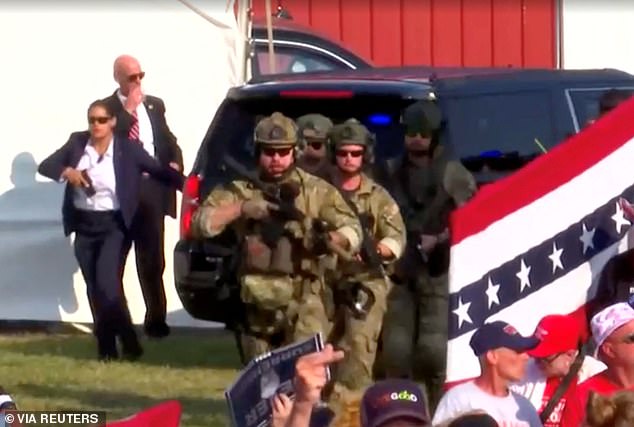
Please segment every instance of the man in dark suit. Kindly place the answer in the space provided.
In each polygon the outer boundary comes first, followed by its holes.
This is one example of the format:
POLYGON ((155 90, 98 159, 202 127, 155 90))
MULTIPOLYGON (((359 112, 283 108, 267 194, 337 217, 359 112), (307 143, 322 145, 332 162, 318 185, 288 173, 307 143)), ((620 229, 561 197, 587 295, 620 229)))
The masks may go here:
MULTIPOLYGON (((131 229, 131 233, 135 249, 137 271, 146 306, 144 328, 147 336, 159 338, 169 335, 169 328, 166 322, 166 299, 163 280, 163 274, 165 266, 164 249, 164 216, 168 215, 176 219, 176 195, 173 189, 145 174, 141 184, 141 198, 131 229)), ((136 58, 123 54, 114 61, 114 78, 120 86, 106 101, 112 109, 117 119, 115 134, 120 137, 127 138, 142 145, 145 150, 162 164, 183 172, 182 152, 167 124, 165 116, 165 106, 160 98, 142 94, 141 81, 145 74, 136 58)))

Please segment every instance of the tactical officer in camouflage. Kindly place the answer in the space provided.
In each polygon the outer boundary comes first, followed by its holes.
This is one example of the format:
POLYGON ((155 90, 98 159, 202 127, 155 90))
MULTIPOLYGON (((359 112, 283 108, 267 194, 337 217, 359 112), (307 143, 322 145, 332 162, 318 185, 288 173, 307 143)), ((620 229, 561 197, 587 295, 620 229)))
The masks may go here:
POLYGON ((333 126, 333 122, 328 118, 319 114, 308 114, 297 118, 297 123, 299 130, 299 147, 300 155, 297 165, 306 171, 322 178, 326 178, 329 174, 330 165, 327 156, 327 133, 333 126))
POLYGON ((425 383, 432 409, 436 406, 441 396, 445 377, 449 311, 448 299, 449 235, 448 227, 449 214, 456 207, 465 203, 476 191, 475 179, 460 162, 449 160, 439 144, 439 136, 441 124, 441 112, 433 101, 418 101, 404 111, 402 119, 406 129, 404 158, 387 168, 392 185, 390 189, 402 211, 407 228, 407 246, 402 257, 396 265, 395 284, 388 299, 388 308, 384 321, 382 359, 386 375, 390 377, 412 377, 425 383))
POLYGON ((387 305, 387 297, 392 285, 384 268, 400 257, 405 247, 406 230, 398 205, 386 190, 362 172, 363 165, 372 161, 374 139, 367 128, 353 118, 334 127, 329 134, 329 146, 333 163, 332 182, 339 189, 361 219, 367 245, 362 245, 361 253, 356 260, 339 263, 338 271, 340 278, 334 281, 338 317, 333 328, 333 335, 341 336, 334 344, 344 350, 345 358, 336 368, 333 400, 342 393, 361 390, 373 382, 372 376, 378 342, 387 305), (365 255, 364 250, 374 252, 365 255), (372 265, 372 256, 377 264, 372 265))
POLYGON ((249 180, 239 179, 213 189, 197 211, 193 219, 193 232, 200 237, 214 237, 228 226, 234 227, 242 243, 242 256, 238 271, 242 301, 245 305, 246 331, 242 337, 242 348, 246 361, 275 347, 322 332, 325 336, 327 321, 322 296, 324 287, 323 272, 330 258, 322 243, 325 239, 332 245, 354 251, 358 249, 362 233, 359 222, 336 188, 325 181, 294 167, 297 138, 297 128, 294 122, 280 113, 274 113, 269 117, 264 118, 256 125, 254 137, 259 176, 258 182, 270 187, 271 191, 261 188, 249 180), (316 234, 316 220, 326 227, 324 233, 316 234), (279 194, 279 199, 272 203, 269 194, 279 194))

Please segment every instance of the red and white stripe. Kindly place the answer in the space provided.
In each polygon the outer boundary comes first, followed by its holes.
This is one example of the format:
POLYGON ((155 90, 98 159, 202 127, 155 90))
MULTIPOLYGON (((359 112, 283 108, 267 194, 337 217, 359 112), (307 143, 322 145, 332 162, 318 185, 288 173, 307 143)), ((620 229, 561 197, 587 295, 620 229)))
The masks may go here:
MULTIPOLYGON (((634 183, 634 100, 625 104, 587 129, 560 145, 511 176, 485 188, 469 203, 452 214, 452 240, 449 292, 454 293, 480 278, 488 272, 554 236, 610 200, 634 183)), ((506 320, 524 334, 532 333, 539 319, 547 314, 572 312, 581 308, 586 301, 589 288, 605 263, 612 255, 625 249, 628 242, 624 239, 554 282, 494 315, 488 320, 506 320)), ((468 344, 472 332, 449 341, 448 353, 447 381, 451 383, 479 375, 479 365, 468 344)), ((514 282, 501 286, 518 286, 514 282)))

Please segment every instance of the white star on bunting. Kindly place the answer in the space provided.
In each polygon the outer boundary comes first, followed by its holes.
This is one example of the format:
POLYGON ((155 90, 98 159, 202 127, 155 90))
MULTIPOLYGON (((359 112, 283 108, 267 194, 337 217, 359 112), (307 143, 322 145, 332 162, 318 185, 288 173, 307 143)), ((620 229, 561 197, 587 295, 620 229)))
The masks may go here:
POLYGON ((490 309, 494 303, 498 305, 500 304, 498 294, 499 289, 500 285, 498 284, 494 284, 491 278, 491 276, 489 276, 487 288, 486 293, 488 300, 488 308, 490 309))
POLYGON ((464 322, 473 323, 468 311, 470 307, 471 303, 472 302, 468 302, 464 305, 460 296, 459 298, 458 305, 457 309, 452 312, 458 316, 458 328, 460 328, 464 322))
POLYGON ((611 216, 611 218, 615 223, 615 228, 617 233, 620 233, 623 226, 627 226, 631 225, 630 221, 629 221, 624 217, 624 213, 620 206, 618 202, 614 204, 616 207, 615 214, 611 216))
POLYGON ((520 281, 520 292, 522 292, 523 291, 525 287, 530 287, 530 281, 529 277, 530 271, 532 267, 526 265, 523 259, 521 261, 521 267, 520 271, 516 274, 516 276, 520 281))
POLYGON ((552 266, 552 271, 553 275, 556 272, 557 268, 564 269, 563 266, 561 259, 563 252, 563 248, 559 249, 557 247, 555 242, 553 242, 553 249, 552 253, 548 256, 550 259, 553 265, 552 266))

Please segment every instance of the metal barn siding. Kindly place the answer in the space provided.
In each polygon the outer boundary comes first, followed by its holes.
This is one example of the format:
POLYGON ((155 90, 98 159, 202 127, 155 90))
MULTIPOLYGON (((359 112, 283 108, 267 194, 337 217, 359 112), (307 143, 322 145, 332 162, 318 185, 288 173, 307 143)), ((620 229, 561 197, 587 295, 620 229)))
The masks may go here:
MULTIPOLYGON (((290 12, 296 22, 307 25, 340 41, 350 49, 382 66, 420 65, 455 66, 503 66, 556 68, 557 64, 558 15, 557 10, 558 0, 284 0, 280 1, 272 0, 271 5, 274 12, 279 3, 290 12)), ((253 0, 254 13, 258 17, 264 16, 264 0, 253 0)))

